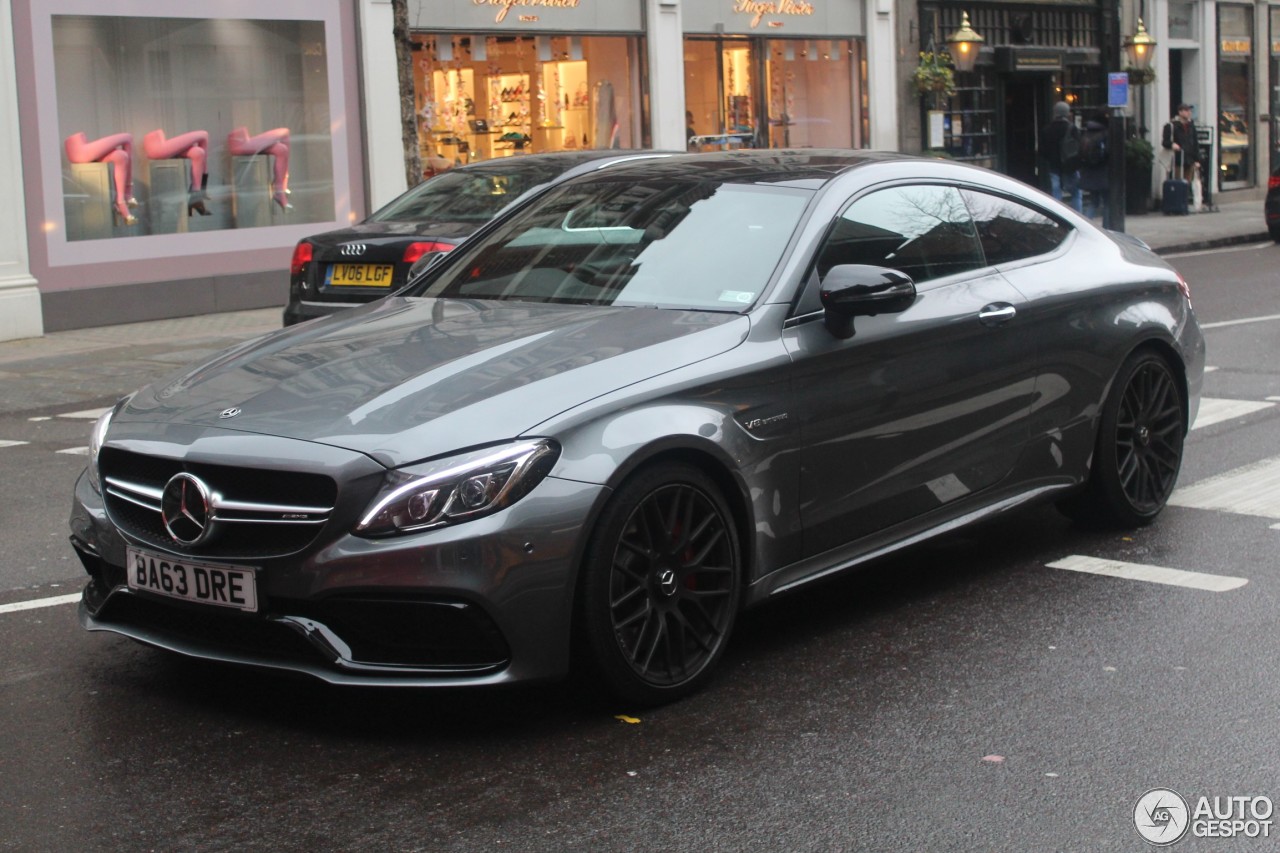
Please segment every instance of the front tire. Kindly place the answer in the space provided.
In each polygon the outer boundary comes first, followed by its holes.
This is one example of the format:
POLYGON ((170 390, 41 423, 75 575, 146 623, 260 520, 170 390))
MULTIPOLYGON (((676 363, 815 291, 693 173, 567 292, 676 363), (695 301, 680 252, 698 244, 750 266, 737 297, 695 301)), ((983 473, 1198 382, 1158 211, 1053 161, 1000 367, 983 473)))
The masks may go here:
POLYGON ((1150 524, 1163 509, 1174 489, 1181 464, 1187 425, 1179 380, 1165 358, 1148 349, 1131 354, 1122 365, 1103 409, 1090 477, 1085 491, 1062 503, 1062 510, 1075 519, 1111 526, 1134 527, 1150 524))
POLYGON ((716 485, 699 468, 670 462, 638 473, 620 487, 600 517, 586 553, 581 600, 582 633, 589 661, 613 694, 638 705, 655 705, 680 698, 701 689, 726 647, 741 599, 742 571, 739 543, 731 511, 716 485))

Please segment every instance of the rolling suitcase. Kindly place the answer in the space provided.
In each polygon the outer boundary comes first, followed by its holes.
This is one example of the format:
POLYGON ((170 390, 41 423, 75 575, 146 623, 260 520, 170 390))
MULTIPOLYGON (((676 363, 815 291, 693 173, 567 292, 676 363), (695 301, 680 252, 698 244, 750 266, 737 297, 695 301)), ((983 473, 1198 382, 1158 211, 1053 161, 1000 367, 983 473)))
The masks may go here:
POLYGON ((1163 183, 1162 190, 1162 211, 1164 215, 1187 215, 1189 211, 1189 205, 1190 187, 1189 183, 1181 178, 1182 171, 1181 164, 1181 151, 1175 152, 1174 167, 1169 176, 1163 183))

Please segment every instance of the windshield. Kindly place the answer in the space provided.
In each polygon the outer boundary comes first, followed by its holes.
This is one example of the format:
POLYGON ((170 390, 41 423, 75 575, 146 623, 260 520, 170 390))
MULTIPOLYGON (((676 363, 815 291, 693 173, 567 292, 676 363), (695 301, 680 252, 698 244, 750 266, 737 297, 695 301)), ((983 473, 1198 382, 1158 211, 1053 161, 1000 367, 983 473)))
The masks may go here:
POLYGON ((461 256, 453 258, 438 277, 430 277, 409 294, 423 296, 612 305, 646 305, 713 310, 741 310, 753 304, 770 279, 812 194, 809 190, 700 180, 655 179, 632 181, 603 178, 566 184, 537 200, 461 256))
POLYGON ((530 189, 553 179, 563 171, 563 167, 555 164, 533 167, 523 164, 518 168, 505 164, 507 168, 462 169, 446 172, 421 183, 369 217, 370 222, 400 221, 405 222, 426 222, 439 221, 483 223, 494 217, 500 210, 530 189))

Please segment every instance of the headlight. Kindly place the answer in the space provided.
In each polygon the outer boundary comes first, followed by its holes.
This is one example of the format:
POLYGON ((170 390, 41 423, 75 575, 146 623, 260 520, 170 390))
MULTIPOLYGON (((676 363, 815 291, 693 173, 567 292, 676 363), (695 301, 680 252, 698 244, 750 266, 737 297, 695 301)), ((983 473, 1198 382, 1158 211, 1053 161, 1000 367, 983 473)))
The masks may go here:
POLYGON ((559 453, 559 448, 554 442, 545 439, 525 441, 483 449, 391 471, 382 489, 355 529, 358 535, 379 536, 412 532, 463 521, 496 512, 516 502, 534 488, 549 472, 559 453))
POLYGON ((90 435, 88 471, 90 485, 96 493, 101 494, 101 486, 98 465, 98 458, 112 417, 115 411, 115 406, 97 418, 90 435))

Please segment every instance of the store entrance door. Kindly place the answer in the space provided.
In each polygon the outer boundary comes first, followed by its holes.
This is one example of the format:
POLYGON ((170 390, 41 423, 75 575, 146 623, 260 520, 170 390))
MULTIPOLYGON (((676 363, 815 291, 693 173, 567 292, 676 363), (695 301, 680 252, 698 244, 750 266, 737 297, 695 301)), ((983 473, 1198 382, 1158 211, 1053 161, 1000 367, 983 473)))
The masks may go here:
POLYGON ((1050 114, 1049 93, 1049 77, 1043 74, 1012 73, 1000 76, 1003 92, 1001 125, 1003 132, 1000 141, 1003 172, 1032 186, 1041 186, 1037 171, 1037 153, 1039 130, 1050 114))

